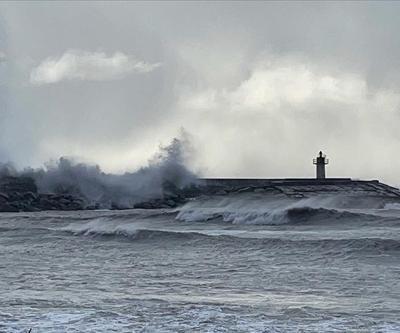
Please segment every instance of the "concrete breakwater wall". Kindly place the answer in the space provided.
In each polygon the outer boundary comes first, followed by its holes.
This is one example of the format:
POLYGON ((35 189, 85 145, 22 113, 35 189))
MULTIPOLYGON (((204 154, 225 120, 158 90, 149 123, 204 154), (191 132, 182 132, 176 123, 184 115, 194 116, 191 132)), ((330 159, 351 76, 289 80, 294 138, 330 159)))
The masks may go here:
POLYGON ((394 187, 387 185, 376 180, 353 180, 349 178, 328 178, 324 179, 302 178, 274 179, 230 178, 209 178, 205 179, 201 179, 201 186, 208 189, 211 192, 224 193, 221 191, 232 192, 254 191, 262 189, 266 191, 283 194, 289 196, 307 196, 321 194, 337 194, 341 193, 362 196, 374 196, 392 198, 400 198, 400 190, 394 187))
POLYGON ((163 198, 154 199, 135 204, 135 208, 146 208, 144 209, 175 207, 191 199, 201 196, 219 196, 246 193, 254 193, 270 195, 283 195, 292 198, 305 198, 322 195, 341 195, 350 197, 354 200, 359 201, 373 197, 379 198, 382 205, 389 202, 400 202, 400 190, 385 184, 381 183, 377 180, 353 180, 346 178, 309 179, 305 178, 285 179, 228 178, 204 178, 182 189, 171 186, 166 187, 163 198))

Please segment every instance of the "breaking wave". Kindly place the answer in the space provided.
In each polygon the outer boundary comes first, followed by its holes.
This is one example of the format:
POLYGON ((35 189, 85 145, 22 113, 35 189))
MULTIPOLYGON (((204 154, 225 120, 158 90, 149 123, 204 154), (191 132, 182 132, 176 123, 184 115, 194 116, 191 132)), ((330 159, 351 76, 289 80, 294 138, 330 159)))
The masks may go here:
POLYGON ((215 220, 219 220, 235 224, 256 224, 275 225, 301 223, 309 223, 335 221, 350 218, 356 219, 359 218, 374 218, 366 213, 358 213, 346 211, 341 211, 334 209, 321 208, 303 207, 294 207, 285 209, 257 211, 222 211, 186 210, 179 213, 177 217, 180 220, 188 222, 197 222, 215 220))
POLYGON ((135 171, 118 174, 104 173, 98 165, 93 165, 77 162, 70 158, 62 157, 58 160, 48 162, 44 168, 36 169, 28 168, 21 171, 14 168, 11 163, 0 163, 0 177, 28 177, 35 180, 39 193, 67 194, 80 199, 85 203, 85 207, 106 209, 113 208, 126 209, 133 208, 135 204, 152 199, 162 198, 169 193, 183 188, 189 184, 196 183, 198 177, 186 167, 187 154, 190 144, 186 133, 183 129, 179 137, 173 139, 169 145, 159 147, 158 152, 149 160, 147 165, 135 171))
POLYGON ((340 207, 337 202, 343 202, 343 196, 339 197, 316 197, 298 200, 291 200, 287 198, 272 198, 257 196, 257 197, 246 195, 242 196, 232 196, 224 198, 210 198, 192 202, 179 209, 176 219, 187 222, 200 222, 216 220, 220 220, 224 222, 236 224, 250 224, 273 225, 306 223, 331 223, 337 221, 341 221, 350 220, 354 221, 362 219, 362 221, 386 218, 387 216, 383 214, 387 209, 347 208, 340 207))
POLYGON ((139 229, 134 226, 126 225, 122 226, 122 225, 112 227, 100 226, 89 225, 80 227, 76 226, 70 226, 60 229, 63 231, 70 233, 74 235, 78 235, 98 237, 121 237, 138 240, 140 239, 163 238, 174 238, 185 239, 194 238, 200 236, 206 236, 206 234, 197 232, 172 231, 170 230, 146 229, 139 229))

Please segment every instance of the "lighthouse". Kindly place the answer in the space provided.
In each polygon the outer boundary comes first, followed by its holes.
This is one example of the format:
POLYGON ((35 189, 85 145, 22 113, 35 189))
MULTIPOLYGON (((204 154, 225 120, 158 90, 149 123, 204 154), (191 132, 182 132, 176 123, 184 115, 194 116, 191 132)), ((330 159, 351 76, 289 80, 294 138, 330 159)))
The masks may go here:
POLYGON ((316 159, 313 159, 313 164, 316 165, 316 178, 319 179, 324 179, 326 178, 325 173, 325 165, 329 163, 329 161, 326 157, 326 155, 321 152, 323 151, 320 151, 316 159))

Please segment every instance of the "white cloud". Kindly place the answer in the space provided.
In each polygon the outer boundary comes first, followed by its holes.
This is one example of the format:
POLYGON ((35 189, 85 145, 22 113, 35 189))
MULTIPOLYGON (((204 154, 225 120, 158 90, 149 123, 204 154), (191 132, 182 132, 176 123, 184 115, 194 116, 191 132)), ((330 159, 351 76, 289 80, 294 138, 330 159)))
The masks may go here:
POLYGON ((294 108, 311 104, 319 101, 327 103, 334 103, 357 104, 362 103, 368 94, 366 81, 358 76, 353 74, 332 75, 319 73, 314 69, 304 64, 295 62, 291 64, 277 62, 272 64, 256 66, 251 72, 248 78, 232 89, 218 89, 193 92, 188 95, 183 95, 180 102, 186 107, 198 109, 204 109, 221 108, 221 103, 232 111, 258 111, 265 112, 274 110, 284 106, 290 106, 294 108))
POLYGON ((277 67, 256 68, 248 80, 244 81, 236 90, 228 94, 230 100, 234 109, 263 109, 276 108, 285 105, 297 106, 302 105, 320 100, 328 103, 337 102, 352 104, 361 102, 367 93, 366 82, 355 75, 347 74, 334 76, 326 74, 321 74, 302 64, 295 63, 291 65, 285 65, 275 64, 277 67))
MULTIPOLYGON (((329 176, 370 178, 379 176, 383 180, 398 183, 396 172, 400 167, 400 162, 391 157, 397 154, 400 137, 397 125, 400 119, 400 91, 370 87, 365 76, 351 72, 337 71, 330 71, 305 61, 285 59, 268 62, 258 63, 249 68, 248 75, 234 85, 196 87, 182 91, 177 108, 180 112, 176 119, 194 136, 194 144, 199 152, 196 163, 199 168, 206 170, 207 176, 254 177, 313 177, 314 168, 309 160, 321 149, 328 154, 332 162, 329 168, 329 176), (389 159, 391 163, 381 163, 389 159)), ((198 73, 198 81, 202 81, 202 73, 198 73)))
POLYGON ((77 50, 69 50, 58 58, 50 57, 46 59, 38 66, 31 71, 30 80, 32 84, 49 84, 67 80, 78 80, 103 81, 119 79, 131 73, 143 73, 150 72, 161 65, 158 63, 149 63, 138 60, 131 56, 120 52, 116 52, 112 55, 108 56, 103 52, 92 52, 77 50))

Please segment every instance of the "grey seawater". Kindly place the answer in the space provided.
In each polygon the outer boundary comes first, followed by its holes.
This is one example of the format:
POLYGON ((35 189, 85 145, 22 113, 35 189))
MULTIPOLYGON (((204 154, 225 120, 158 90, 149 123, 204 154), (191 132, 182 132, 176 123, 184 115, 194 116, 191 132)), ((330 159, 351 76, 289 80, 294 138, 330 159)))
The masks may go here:
POLYGON ((151 210, 20 213, 0 213, 0 332, 25 332, 32 327, 32 333, 55 332, 400 332, 400 206, 392 205, 375 208, 343 208, 343 197, 339 208, 338 200, 316 199, 293 202, 277 199, 233 197, 201 200, 189 204, 179 210, 151 210))

